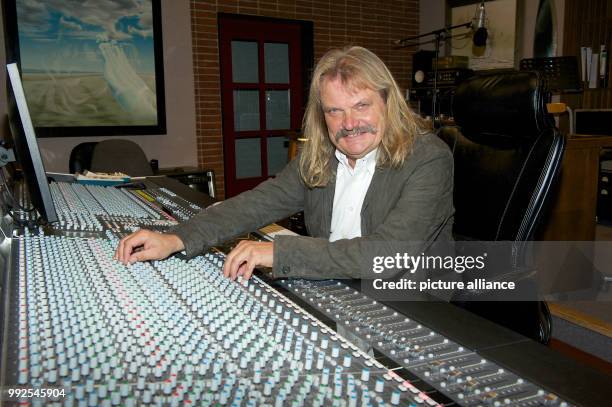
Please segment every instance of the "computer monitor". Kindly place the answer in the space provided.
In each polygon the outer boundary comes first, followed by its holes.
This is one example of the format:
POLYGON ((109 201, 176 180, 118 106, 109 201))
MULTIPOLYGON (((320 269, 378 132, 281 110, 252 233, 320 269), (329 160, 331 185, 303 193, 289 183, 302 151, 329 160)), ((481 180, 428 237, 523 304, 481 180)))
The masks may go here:
POLYGON ((612 109, 574 109, 574 129, 572 129, 573 134, 588 135, 599 135, 608 136, 612 135, 612 129, 609 127, 612 119, 612 109))
POLYGON ((46 222, 51 223, 58 220, 43 162, 40 153, 34 129, 29 112, 17 64, 13 63, 7 65, 9 83, 8 90, 8 113, 10 126, 18 161, 21 166, 30 196, 31 201, 35 208, 46 222))

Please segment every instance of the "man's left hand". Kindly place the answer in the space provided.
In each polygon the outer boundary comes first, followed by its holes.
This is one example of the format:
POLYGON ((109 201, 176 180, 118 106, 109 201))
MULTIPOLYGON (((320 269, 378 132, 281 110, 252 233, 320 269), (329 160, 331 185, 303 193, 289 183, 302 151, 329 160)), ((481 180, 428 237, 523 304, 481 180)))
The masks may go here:
POLYGON ((255 267, 260 266, 269 267, 273 267, 273 242, 257 242, 244 240, 239 243, 229 254, 226 259, 224 266, 224 276, 234 280, 240 275, 245 280, 249 280, 253 273, 255 267))

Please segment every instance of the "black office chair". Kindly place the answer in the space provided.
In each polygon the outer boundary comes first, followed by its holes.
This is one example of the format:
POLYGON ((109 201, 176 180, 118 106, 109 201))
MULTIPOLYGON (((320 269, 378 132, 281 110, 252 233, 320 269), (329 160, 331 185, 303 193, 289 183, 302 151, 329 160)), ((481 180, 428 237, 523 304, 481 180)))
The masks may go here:
POLYGON ((94 147, 99 143, 95 142, 85 142, 77 145, 72 149, 69 160, 69 169, 70 173, 84 172, 86 170, 90 170, 94 147))
POLYGON ((119 139, 110 139, 99 142, 94 148, 91 163, 91 171, 98 172, 122 172, 131 176, 149 176, 154 175, 152 168, 144 152, 138 144, 129 140, 119 139))
MULTIPOLYGON (((527 241, 532 239, 546 205, 552 185, 558 175, 566 140, 555 127, 553 120, 545 108, 549 95, 536 72, 512 72, 476 76, 466 80, 457 87, 453 102, 453 113, 456 126, 441 128, 439 135, 450 147, 453 152, 455 165, 455 180, 454 201, 456 212, 453 232, 457 240, 504 241, 527 241)), ((551 316, 546 302, 515 302, 463 301, 458 304, 475 313, 543 343, 548 343, 551 333, 551 316)))

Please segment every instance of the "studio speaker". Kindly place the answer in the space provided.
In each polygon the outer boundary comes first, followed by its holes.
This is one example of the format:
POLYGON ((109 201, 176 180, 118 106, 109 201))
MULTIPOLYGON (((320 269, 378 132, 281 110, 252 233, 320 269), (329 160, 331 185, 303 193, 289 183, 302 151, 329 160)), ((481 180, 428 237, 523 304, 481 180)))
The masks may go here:
POLYGON ((412 88, 416 87, 423 86, 427 83, 427 76, 431 74, 432 70, 432 62, 435 55, 435 51, 421 50, 413 54, 413 61, 412 65, 413 69, 412 82, 412 88))

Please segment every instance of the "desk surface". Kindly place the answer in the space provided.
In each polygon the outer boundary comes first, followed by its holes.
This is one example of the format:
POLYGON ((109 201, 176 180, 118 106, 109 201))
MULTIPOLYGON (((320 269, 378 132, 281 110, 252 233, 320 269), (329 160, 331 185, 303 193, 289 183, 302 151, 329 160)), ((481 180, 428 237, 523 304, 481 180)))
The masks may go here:
POLYGON ((569 135, 567 144, 566 149, 585 148, 600 147, 598 148, 607 147, 612 147, 612 136, 599 136, 587 135, 573 134, 569 135))
POLYGON ((549 304, 552 314, 573 323, 608 337, 612 342, 612 303, 605 301, 598 302, 596 301, 573 301, 573 302, 549 304))

